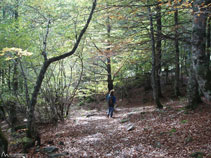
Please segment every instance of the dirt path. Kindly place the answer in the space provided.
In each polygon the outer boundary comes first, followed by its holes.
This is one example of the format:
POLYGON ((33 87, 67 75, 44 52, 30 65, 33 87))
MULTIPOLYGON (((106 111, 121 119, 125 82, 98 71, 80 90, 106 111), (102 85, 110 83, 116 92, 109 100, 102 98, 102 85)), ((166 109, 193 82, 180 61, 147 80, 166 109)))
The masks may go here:
MULTIPOLYGON (((153 157, 162 158, 181 158, 190 157, 190 154, 199 151, 208 156, 211 149, 211 144, 210 140, 211 132, 210 111, 205 110, 200 113, 194 113, 184 114, 183 108, 178 106, 175 108, 165 108, 164 110, 158 111, 154 107, 150 107, 129 108, 131 109, 125 108, 117 109, 117 113, 114 113, 114 118, 107 118, 105 111, 98 112, 94 110, 90 111, 86 111, 80 110, 62 124, 61 123, 56 127, 50 127, 47 129, 42 129, 42 138, 44 146, 51 145, 56 145, 59 149, 58 153, 67 152, 69 157, 108 157, 123 158, 132 157, 155 158, 153 157), (130 130, 127 128, 133 128, 130 130)), ((34 154, 35 158, 37 156, 42 157, 40 152, 34 154)))

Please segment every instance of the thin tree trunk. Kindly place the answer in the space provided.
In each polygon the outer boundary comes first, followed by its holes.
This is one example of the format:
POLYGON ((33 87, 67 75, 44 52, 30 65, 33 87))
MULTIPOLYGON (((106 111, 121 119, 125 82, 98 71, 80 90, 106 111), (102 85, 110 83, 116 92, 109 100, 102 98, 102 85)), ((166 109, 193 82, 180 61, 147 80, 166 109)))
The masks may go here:
POLYGON ((107 66, 108 80, 107 78, 108 86, 108 91, 110 92, 113 88, 113 82, 111 72, 111 62, 110 57, 107 57, 107 66))
POLYGON ((18 62, 16 58, 15 60, 13 72, 13 90, 16 96, 18 89, 18 72, 17 67, 18 69, 17 65, 18 67, 18 62))
POLYGON ((159 4, 156 6, 157 14, 157 18, 156 16, 157 24, 157 38, 156 53, 157 62, 156 67, 158 68, 156 68, 158 72, 157 73, 157 80, 158 92, 158 96, 161 97, 162 97, 161 86, 160 81, 161 65, 162 45, 162 40, 161 38, 162 34, 161 30, 162 32, 162 28, 161 13, 161 7, 159 4))
POLYGON ((157 82, 158 84, 157 77, 158 75, 157 74, 158 70, 157 72, 156 67, 157 69, 156 64, 156 60, 155 47, 154 32, 153 23, 152 18, 151 9, 152 8, 148 7, 149 18, 150 24, 151 37, 152 53, 152 80, 153 96, 154 100, 157 107, 157 108, 162 109, 163 107, 163 106, 160 102, 160 100, 158 94, 158 89, 157 82))
POLYGON ((110 49, 110 37, 111 29, 110 18, 108 15, 107 20, 107 27, 106 25, 107 29, 107 33, 108 43, 107 43, 109 48, 107 48, 107 52, 109 53, 107 57, 107 75, 108 73, 107 77, 108 87, 108 92, 110 92, 113 88, 113 83, 111 71, 111 63, 110 52, 111 54, 110 49))
POLYGON ((211 40, 209 39, 211 39, 210 35, 211 36, 210 32, 211 30, 211 17, 209 17, 209 19, 207 21, 207 59, 208 69, 209 67, 210 63, 209 65, 210 61, 210 53, 211 49, 210 51, 211 46, 211 42, 210 44, 211 40))
POLYGON ((174 89, 175 95, 176 96, 178 97, 180 94, 179 86, 180 78, 179 80, 180 69, 179 64, 180 66, 179 61, 179 48, 178 33, 178 12, 177 8, 174 15, 175 25, 175 48, 176 52, 175 57, 175 85, 174 89))
POLYGON ((8 89, 11 90, 11 80, 10 82, 11 76, 10 78, 11 72, 11 66, 9 62, 8 71, 8 75, 7 79, 8 85, 8 89))

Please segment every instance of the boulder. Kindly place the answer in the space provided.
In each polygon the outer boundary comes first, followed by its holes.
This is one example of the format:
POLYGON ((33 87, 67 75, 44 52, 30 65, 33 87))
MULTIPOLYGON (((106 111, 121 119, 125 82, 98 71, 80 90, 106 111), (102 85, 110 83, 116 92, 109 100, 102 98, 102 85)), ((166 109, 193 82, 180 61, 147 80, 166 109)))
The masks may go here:
POLYGON ((64 153, 55 153, 47 155, 50 157, 48 158, 55 158, 59 157, 66 156, 70 153, 66 152, 62 152, 64 153))
POLYGON ((134 125, 132 124, 131 124, 127 127, 127 131, 131 131, 135 129, 134 125))
POLYGON ((50 146, 42 148, 42 152, 49 153, 57 152, 59 149, 58 147, 54 146, 50 146))

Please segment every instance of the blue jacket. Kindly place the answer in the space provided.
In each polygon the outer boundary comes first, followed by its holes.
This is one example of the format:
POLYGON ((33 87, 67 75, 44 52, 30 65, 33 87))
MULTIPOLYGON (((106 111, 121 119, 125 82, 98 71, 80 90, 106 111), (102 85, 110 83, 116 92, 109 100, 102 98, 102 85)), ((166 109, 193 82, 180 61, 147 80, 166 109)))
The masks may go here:
POLYGON ((106 97, 106 101, 109 102, 110 97, 113 97, 112 98, 113 105, 108 105, 114 107, 114 105, 116 102, 116 98, 117 97, 113 96, 114 97, 110 96, 110 95, 109 93, 106 97))

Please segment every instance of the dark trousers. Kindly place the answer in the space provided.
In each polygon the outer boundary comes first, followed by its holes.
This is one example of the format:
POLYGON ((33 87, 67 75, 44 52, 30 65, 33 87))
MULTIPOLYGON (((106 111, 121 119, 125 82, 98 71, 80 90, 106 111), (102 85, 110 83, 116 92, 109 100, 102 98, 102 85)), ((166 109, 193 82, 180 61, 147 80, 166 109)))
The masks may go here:
POLYGON ((108 110, 108 116, 112 117, 113 115, 114 107, 112 107, 110 106, 108 110))

